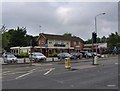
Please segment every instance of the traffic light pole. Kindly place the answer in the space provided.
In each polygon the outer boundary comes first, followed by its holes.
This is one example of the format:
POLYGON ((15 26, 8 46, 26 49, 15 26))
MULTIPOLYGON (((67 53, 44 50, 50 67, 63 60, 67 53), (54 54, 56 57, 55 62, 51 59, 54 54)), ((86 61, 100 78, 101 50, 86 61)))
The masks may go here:
POLYGON ((32 47, 33 49, 32 45, 32 41, 31 39, 31 43, 30 54, 30 66, 32 66, 32 47))
MULTIPOLYGON (((92 54, 94 51, 94 47, 93 36, 92 39, 92 54)), ((92 63, 94 66, 94 55, 93 58, 93 63, 92 63)))
POLYGON ((95 18, 95 27, 96 39, 96 55, 97 53, 97 18, 96 20, 97 15, 95 18))

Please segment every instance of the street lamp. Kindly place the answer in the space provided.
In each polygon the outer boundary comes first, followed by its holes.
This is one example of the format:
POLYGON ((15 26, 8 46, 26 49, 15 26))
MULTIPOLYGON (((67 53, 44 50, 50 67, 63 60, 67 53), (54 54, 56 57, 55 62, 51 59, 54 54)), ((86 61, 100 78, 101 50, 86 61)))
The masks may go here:
MULTIPOLYGON (((95 27, 96 39, 97 37, 97 17, 101 15, 105 15, 105 13, 101 13, 95 16, 95 27)), ((97 38, 96 40, 96 54, 97 52, 97 38)))

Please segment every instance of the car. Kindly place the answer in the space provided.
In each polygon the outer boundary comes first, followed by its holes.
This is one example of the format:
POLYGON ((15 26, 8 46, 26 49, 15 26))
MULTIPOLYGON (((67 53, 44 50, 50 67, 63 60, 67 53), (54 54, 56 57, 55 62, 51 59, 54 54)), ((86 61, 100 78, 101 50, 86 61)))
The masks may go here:
POLYGON ((7 54, 3 57, 4 63, 17 63, 18 61, 16 57, 12 54, 7 54))
POLYGON ((93 57, 92 52, 85 51, 85 54, 86 58, 90 58, 93 57))
POLYGON ((75 58, 80 58, 78 59, 82 58, 83 54, 79 52, 73 52, 70 54, 77 57, 75 58))
POLYGON ((82 53, 83 57, 85 58, 89 58, 93 57, 92 52, 84 51, 79 52, 82 53))
POLYGON ((2 55, 2 57, 4 57, 8 55, 14 55, 12 53, 8 52, 4 52, 2 55))
POLYGON ((39 52, 33 52, 31 57, 34 62, 45 62, 47 58, 46 57, 46 56, 39 52))
POLYGON ((68 58, 73 59, 77 59, 76 56, 72 55, 68 53, 59 53, 58 55, 58 59, 63 59, 68 58))
POLYGON ((94 56, 101 57, 101 54, 95 52, 92 53, 94 58, 94 56))
POLYGON ((82 55, 82 57, 86 57, 85 52, 86 51, 80 51, 80 52, 82 55))

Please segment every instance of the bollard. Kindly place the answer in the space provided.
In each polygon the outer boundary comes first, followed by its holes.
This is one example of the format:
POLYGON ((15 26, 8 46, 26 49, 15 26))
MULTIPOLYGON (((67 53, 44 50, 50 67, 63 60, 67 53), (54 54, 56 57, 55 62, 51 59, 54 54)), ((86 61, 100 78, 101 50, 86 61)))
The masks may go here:
POLYGON ((54 58, 52 56, 52 62, 54 62, 54 58))
POLYGON ((70 62, 70 58, 65 58, 65 67, 66 69, 70 69, 71 67, 70 62))
POLYGON ((24 63, 26 63, 26 59, 24 57, 24 63))
POLYGON ((93 65, 98 65, 98 57, 96 56, 94 56, 94 61, 93 65))

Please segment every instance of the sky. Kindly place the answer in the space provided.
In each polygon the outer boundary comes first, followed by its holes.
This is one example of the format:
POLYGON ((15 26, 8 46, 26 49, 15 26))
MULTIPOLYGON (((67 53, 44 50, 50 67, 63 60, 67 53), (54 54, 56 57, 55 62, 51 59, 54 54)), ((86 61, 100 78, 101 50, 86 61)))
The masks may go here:
POLYGON ((3 2, 2 5, 2 24, 5 24, 7 28, 8 29, 20 27, 26 27, 27 31, 27 34, 35 36, 38 36, 40 32, 45 33, 56 34, 61 35, 67 32, 73 34, 71 35, 77 36, 83 39, 84 40, 90 39, 92 36, 92 32, 96 31, 95 30, 95 16, 104 12, 106 13, 105 15, 101 15, 97 16, 97 31, 98 37, 106 36, 106 37, 110 35, 110 34, 118 31, 118 3, 116 2, 3 2))

